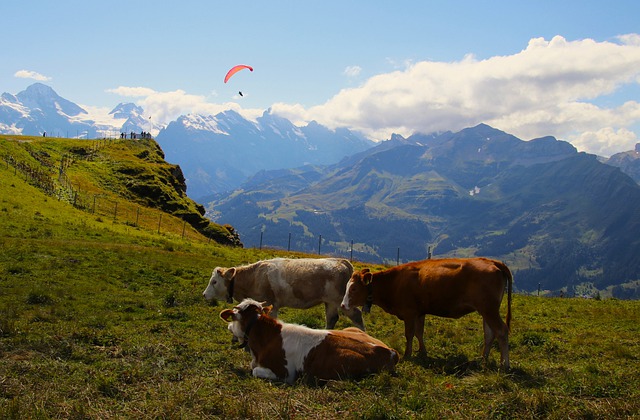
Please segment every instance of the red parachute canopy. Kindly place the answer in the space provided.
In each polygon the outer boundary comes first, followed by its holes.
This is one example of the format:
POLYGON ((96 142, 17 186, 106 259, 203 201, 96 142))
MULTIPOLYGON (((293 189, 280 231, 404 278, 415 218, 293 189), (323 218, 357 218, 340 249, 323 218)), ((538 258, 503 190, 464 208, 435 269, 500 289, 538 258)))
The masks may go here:
POLYGON ((233 75, 241 70, 246 69, 250 69, 248 70, 253 71, 253 68, 247 65, 237 65, 233 67, 227 72, 227 73, 224 79, 224 83, 228 83, 227 82, 233 75))

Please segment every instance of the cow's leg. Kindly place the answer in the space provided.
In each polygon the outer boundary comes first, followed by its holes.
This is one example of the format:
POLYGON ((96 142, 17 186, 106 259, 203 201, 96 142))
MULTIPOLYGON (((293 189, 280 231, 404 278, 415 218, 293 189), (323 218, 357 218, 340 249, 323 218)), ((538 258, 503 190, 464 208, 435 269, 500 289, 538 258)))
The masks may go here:
POLYGON ((325 303, 325 313, 326 323, 325 325, 326 329, 333 329, 335 326, 339 318, 338 305, 334 305, 329 303, 325 303))
POLYGON ((486 364, 487 363, 491 347, 495 339, 495 335, 493 331, 485 319, 483 318, 484 345, 483 352, 483 358, 486 364))
POLYGON ((418 340, 419 346, 419 353, 426 355, 426 349, 424 341, 424 332, 425 318, 425 314, 416 318, 415 323, 415 335, 418 340))
POLYGON ((253 376, 257 378, 261 378, 271 380, 276 380, 280 379, 277 376, 271 369, 263 367, 257 366, 259 367, 254 367, 252 371, 253 376))
POLYGON ((412 353, 412 344, 415 333, 416 319, 409 319, 404 321, 405 327, 405 331, 406 345, 405 352, 403 358, 407 358, 411 357, 412 353))
POLYGON ((509 333, 507 325, 500 317, 498 310, 483 316, 485 327, 485 348, 483 354, 486 360, 487 360, 491 345, 494 339, 497 338, 501 353, 501 364, 507 371, 510 367, 509 358, 508 333, 509 333), (487 329, 491 330, 490 343, 487 342, 487 329))
POLYGON ((365 332, 365 328, 362 316, 362 313, 360 309, 356 307, 354 307, 347 311, 345 310, 342 311, 351 319, 355 326, 365 332))
POLYGON ((501 332, 498 336, 498 338, 501 354, 501 363, 505 370, 510 370, 509 351, 509 347, 508 338, 509 330, 506 324, 501 320, 502 327, 501 332))

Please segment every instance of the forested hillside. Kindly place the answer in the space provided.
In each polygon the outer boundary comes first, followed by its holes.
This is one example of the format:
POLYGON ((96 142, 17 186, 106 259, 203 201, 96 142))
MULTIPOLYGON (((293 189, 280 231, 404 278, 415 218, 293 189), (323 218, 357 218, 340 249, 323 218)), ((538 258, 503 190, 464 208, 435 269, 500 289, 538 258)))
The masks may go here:
POLYGON ((232 224, 240 233, 246 246, 256 246, 260 240, 266 245, 312 252, 318 248, 336 255, 354 255, 361 260, 388 264, 426 258, 431 250, 434 256, 489 256, 508 262, 515 274, 518 291, 536 292, 539 288, 552 294, 589 295, 607 294, 622 298, 640 298, 640 211, 640 186, 617 168, 600 162, 595 155, 580 153, 569 143, 548 137, 525 141, 483 124, 459 132, 413 136, 405 140, 399 137, 331 166, 309 166, 287 171, 261 172, 236 191, 219 195, 207 207, 213 220, 232 224))

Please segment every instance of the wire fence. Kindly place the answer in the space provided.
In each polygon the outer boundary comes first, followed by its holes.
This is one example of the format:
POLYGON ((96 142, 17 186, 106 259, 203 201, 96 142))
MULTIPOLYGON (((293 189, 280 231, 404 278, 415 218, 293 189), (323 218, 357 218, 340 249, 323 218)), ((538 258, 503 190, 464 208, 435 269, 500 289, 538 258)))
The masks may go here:
MULTIPOLYGON (((7 169, 13 168, 14 174, 18 175, 47 194, 72 205, 76 208, 95 215, 98 221, 110 221, 152 232, 169 235, 187 240, 211 242, 212 239, 204 236, 196 230, 185 220, 173 217, 168 213, 110 195, 82 189, 81 185, 70 177, 67 170, 77 159, 90 160, 97 158, 99 150, 121 140, 115 139, 93 140, 80 154, 63 155, 59 163, 54 163, 40 155, 32 154, 39 164, 33 165, 9 155, 2 156, 7 169)), ((364 260, 371 259, 371 253, 366 251, 367 245, 360 243, 340 243, 332 241, 320 235, 313 237, 295 238, 289 232, 286 243, 282 240, 282 232, 268 239, 261 231, 258 243, 252 243, 253 247, 261 249, 275 249, 323 255, 330 255, 351 259, 364 260)), ((381 258, 383 263, 390 265, 402 263, 400 246, 396 248, 395 257, 381 258)), ((432 249, 429 245, 426 257, 432 259, 432 249)))
MULTIPOLYGON (((251 240, 246 240, 247 244, 259 249, 273 249, 321 255, 329 255, 337 257, 346 258, 353 262, 354 260, 365 261, 378 260, 377 262, 388 265, 397 265, 411 260, 402 258, 400 246, 392 248, 388 256, 380 256, 376 257, 377 254, 372 247, 364 243, 357 243, 353 240, 349 241, 340 240, 336 241, 325 237, 321 234, 317 235, 303 233, 296 235, 289 231, 284 237, 283 230, 278 230, 277 233, 272 229, 265 229, 272 235, 266 235, 267 231, 261 231, 259 235, 259 242, 255 243, 251 240)), ((430 259, 433 257, 432 246, 428 245, 424 258, 430 259)))
MULTIPOLYGON (((161 210, 148 207, 105 194, 82 190, 80 183, 74 183, 66 171, 78 157, 63 156, 58 166, 42 158, 34 156, 40 162, 36 166, 7 153, 1 158, 7 171, 13 169, 14 175, 19 176, 28 183, 38 188, 48 195, 56 198, 60 201, 68 202, 76 208, 95 215, 98 221, 110 221, 153 232, 181 237, 186 240, 195 240, 203 242, 210 242, 212 238, 207 238, 192 227, 187 221, 171 215, 161 210)), ((80 158, 91 159, 99 149, 116 140, 101 140, 94 142, 86 155, 80 158)))

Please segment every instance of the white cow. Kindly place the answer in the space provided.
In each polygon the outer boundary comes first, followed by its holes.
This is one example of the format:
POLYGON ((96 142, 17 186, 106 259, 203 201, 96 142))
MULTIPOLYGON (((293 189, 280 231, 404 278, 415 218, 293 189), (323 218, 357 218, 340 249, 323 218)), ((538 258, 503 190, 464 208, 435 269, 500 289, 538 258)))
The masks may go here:
MULTIPOLYGON (((276 319, 280 307, 287 307, 306 309, 324 302, 326 314, 326 329, 332 329, 338 321, 340 306, 353 270, 351 263, 345 259, 331 258, 315 259, 311 258, 295 259, 276 258, 247 265, 228 268, 218 267, 214 269, 208 285, 203 294, 206 300, 225 299, 231 304, 234 299, 239 302, 246 298, 251 298, 273 306, 270 315, 276 319)), ((360 309, 355 307, 344 312, 359 329, 365 330, 360 309)))

